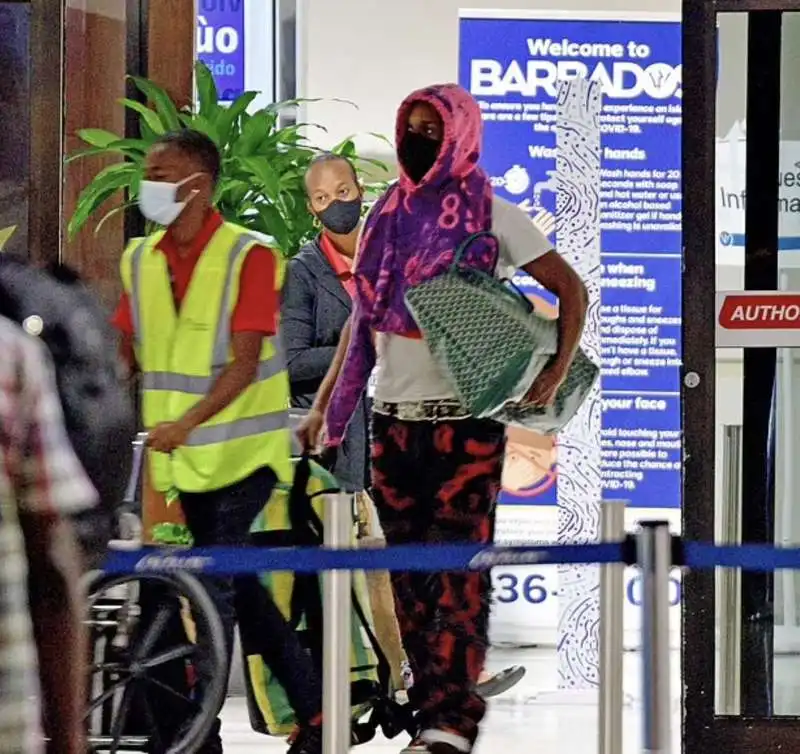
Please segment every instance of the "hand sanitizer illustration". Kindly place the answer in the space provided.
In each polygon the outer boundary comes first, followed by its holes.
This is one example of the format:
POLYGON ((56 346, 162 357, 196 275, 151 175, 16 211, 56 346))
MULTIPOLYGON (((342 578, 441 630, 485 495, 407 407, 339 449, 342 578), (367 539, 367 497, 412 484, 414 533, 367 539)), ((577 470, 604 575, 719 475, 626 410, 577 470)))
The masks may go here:
POLYGON ((530 177, 527 170, 519 164, 516 164, 507 170, 503 178, 504 186, 509 193, 516 196, 524 193, 530 187, 530 177))
POLYGON ((554 214, 542 205, 542 193, 547 192, 556 193, 557 189, 557 175, 555 170, 551 170, 546 173, 548 179, 534 183, 533 188, 533 202, 532 206, 524 207, 529 213, 534 224, 548 239, 555 230, 556 224, 556 219, 554 214))

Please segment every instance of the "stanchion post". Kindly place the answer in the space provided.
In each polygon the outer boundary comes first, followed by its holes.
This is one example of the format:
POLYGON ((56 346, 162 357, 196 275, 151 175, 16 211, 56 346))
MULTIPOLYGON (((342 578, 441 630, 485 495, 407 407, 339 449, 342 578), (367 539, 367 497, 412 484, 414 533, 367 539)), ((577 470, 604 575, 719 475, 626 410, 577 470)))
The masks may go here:
POLYGON ((669 578, 671 565, 671 538, 668 522, 644 522, 641 526, 637 539, 637 558, 642 574, 642 650, 643 716, 644 720, 643 741, 643 754, 671 754, 670 718, 669 578))
MULTIPOLYGON (((324 572, 323 580, 323 754, 343 754, 350 749, 351 729, 350 663, 351 659, 351 573, 346 570, 324 572)), ((344 549, 351 547, 353 534, 352 502, 349 495, 341 494, 326 498, 324 522, 324 543, 327 548, 344 549)))
MULTIPOLYGON (((601 565, 600 580, 600 628, 599 703, 599 735, 598 748, 599 754, 621 754, 623 743, 623 661, 624 643, 623 639, 624 593, 624 564, 601 565)), ((626 502, 622 500, 607 500, 601 502, 601 537, 604 542, 621 542, 625 535, 625 514, 626 502)))

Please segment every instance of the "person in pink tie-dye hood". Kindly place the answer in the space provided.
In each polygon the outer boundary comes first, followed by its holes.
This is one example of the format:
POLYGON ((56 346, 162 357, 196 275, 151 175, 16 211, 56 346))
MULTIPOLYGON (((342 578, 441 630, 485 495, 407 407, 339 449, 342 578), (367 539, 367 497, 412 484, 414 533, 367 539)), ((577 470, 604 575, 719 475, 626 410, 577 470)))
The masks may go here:
MULTIPOLYGON (((461 87, 447 83, 413 92, 399 107, 396 129, 399 177, 372 209, 363 226, 354 271, 357 292, 351 317, 336 358, 300 435, 307 445, 315 445, 324 412, 328 446, 337 447, 375 366, 371 462, 371 492, 388 545, 427 543, 491 543, 504 453, 504 427, 493 421, 471 416, 460 404, 405 305, 405 292, 411 287, 447 271, 460 244, 477 231, 493 231, 469 246, 462 263, 491 274, 523 269, 560 299, 558 353, 529 389, 528 400, 549 404, 564 378, 579 343, 586 310, 586 292, 579 278, 522 209, 494 195, 489 178, 479 165, 481 142, 481 113, 477 102, 461 87)), ((473 749, 487 705, 477 688, 486 658, 491 584, 488 572, 449 573, 394 573, 392 577, 399 625, 415 681, 408 695, 417 712, 418 732, 405 754, 467 754, 473 749)))

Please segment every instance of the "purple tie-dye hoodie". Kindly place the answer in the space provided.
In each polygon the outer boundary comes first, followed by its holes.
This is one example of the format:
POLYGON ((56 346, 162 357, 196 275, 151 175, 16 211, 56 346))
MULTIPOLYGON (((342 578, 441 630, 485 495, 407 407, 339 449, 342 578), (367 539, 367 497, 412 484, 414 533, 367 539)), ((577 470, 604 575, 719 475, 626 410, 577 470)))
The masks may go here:
MULTIPOLYGON (((472 233, 491 229, 492 191, 488 177, 478 165, 482 132, 480 107, 467 91, 455 84, 433 86, 411 93, 399 108, 396 124, 396 143, 398 147, 407 131, 409 114, 416 103, 427 102, 435 108, 443 123, 443 138, 436 162, 419 184, 413 182, 400 164, 399 180, 384 194, 371 211, 363 230, 354 273, 357 291, 352 317, 352 335, 346 358, 331 398, 326 417, 328 444, 339 445, 376 362, 373 333, 416 334, 418 329, 405 304, 405 294, 409 288, 443 273, 451 266, 455 249, 472 233)), ((498 259, 496 244, 489 238, 471 243, 462 263, 490 273, 498 259)))

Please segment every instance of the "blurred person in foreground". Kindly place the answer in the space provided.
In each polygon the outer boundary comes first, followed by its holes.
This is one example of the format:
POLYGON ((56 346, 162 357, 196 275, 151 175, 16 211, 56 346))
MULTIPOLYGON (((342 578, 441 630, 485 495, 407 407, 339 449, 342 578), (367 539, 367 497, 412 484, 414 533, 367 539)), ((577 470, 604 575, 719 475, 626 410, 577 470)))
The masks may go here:
MULTIPOLYGON (((526 399, 533 404, 550 404, 566 375, 580 341, 587 304, 586 290, 578 277, 521 209, 494 196, 488 177, 479 166, 482 116, 476 102, 461 86, 437 85, 412 93, 400 106, 395 127, 400 176, 369 213, 362 230, 354 272, 357 294, 347 337, 332 366, 335 386, 327 379, 301 433, 309 443, 321 431, 320 413, 325 410, 326 444, 340 445, 351 417, 376 363, 377 368, 372 435, 372 494, 388 544, 460 542, 487 543, 492 540, 504 449, 504 427, 491 420, 472 417, 462 408, 405 305, 405 290, 450 269, 456 248, 476 231, 492 231, 499 242, 484 238, 468 246, 461 263, 500 277, 521 268, 558 297, 560 304, 558 352, 532 385, 526 399)), ((408 754, 466 754, 473 749, 487 706, 476 687, 487 651, 491 584, 489 573, 393 573, 401 631, 416 683, 408 695, 418 710, 418 735, 404 751, 408 754)))
MULTIPOLYGON (((122 352, 131 367, 141 371, 143 424, 148 433, 149 479, 157 491, 176 490, 195 546, 245 546, 249 541, 249 530, 277 482, 291 482, 288 376, 278 333, 279 304, 284 272, 282 257, 245 228, 226 222, 211 204, 222 160, 215 144, 202 133, 186 130, 162 136, 147 154, 145 179, 140 185, 139 206, 146 219, 166 229, 132 241, 121 258, 121 273, 124 291, 113 321, 122 333, 122 352)), ((310 658, 256 575, 237 578, 204 578, 224 624, 229 666, 237 617, 245 655, 261 655, 283 687, 301 724, 291 743, 291 754, 315 754, 321 750, 321 685, 310 658)), ((218 753, 222 748, 218 721, 201 751, 218 753)))
POLYGON ((5 754, 29 754, 46 750, 38 735, 37 715, 41 712, 47 753, 82 754, 86 751, 83 725, 86 645, 82 622, 84 606, 79 586, 83 570, 79 547, 67 519, 95 507, 98 498, 67 438, 61 406, 49 357, 43 345, 12 322, 0 316, 0 520, 0 750, 5 754), (36 702, 37 692, 36 673, 37 661, 41 711, 36 702))
MULTIPOLYGON (((323 153, 312 161, 305 178, 309 210, 319 222, 320 232, 317 238, 302 248, 290 262, 282 305, 282 330, 286 349, 293 407, 314 411, 314 402, 326 375, 333 364, 340 341, 348 339, 347 327, 356 291, 352 270, 362 224, 363 190, 352 162, 342 155, 323 153)), ((346 490, 356 494, 359 523, 359 541, 362 546, 384 546, 385 542, 368 491, 370 485, 369 448, 370 397, 365 390, 354 412, 341 445, 337 449, 334 474, 346 490)), ((402 691, 411 679, 397 621, 389 573, 384 571, 367 571, 367 577, 376 635, 391 665, 393 689, 402 691)), ((483 673, 478 691, 485 697, 505 692, 523 676, 524 668, 513 666, 497 674, 483 673)))

